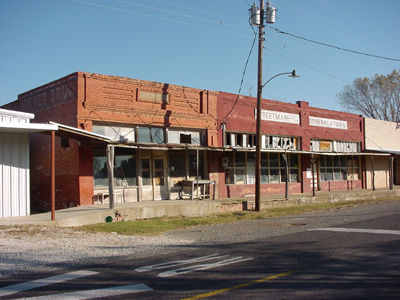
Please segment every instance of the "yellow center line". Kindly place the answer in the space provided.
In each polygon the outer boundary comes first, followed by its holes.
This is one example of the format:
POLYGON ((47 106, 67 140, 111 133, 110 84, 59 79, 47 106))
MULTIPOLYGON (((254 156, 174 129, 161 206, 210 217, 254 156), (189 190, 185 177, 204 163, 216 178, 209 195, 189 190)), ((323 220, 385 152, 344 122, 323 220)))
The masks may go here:
POLYGON ((226 292, 236 289, 237 289, 249 286, 255 284, 264 282, 282 277, 283 277, 287 276, 297 271, 288 271, 290 272, 281 273, 269 276, 249 282, 240 284, 230 287, 202 294, 186 298, 180 299, 183 300, 192 300, 209 297, 226 292))

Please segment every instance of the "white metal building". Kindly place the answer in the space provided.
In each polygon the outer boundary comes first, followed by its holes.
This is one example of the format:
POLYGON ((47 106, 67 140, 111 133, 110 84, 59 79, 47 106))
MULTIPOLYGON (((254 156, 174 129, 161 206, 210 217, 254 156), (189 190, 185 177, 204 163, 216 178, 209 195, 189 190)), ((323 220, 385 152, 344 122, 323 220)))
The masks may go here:
POLYGON ((30 120, 34 118, 33 114, 1 109, 0 110, 0 217, 3 218, 7 217, 26 216, 30 214, 30 178, 29 155, 29 133, 57 130, 57 125, 36 123, 30 123, 30 120))
POLYGON ((395 185, 400 185, 400 125, 397 123, 374 119, 365 118, 365 150, 369 152, 373 152, 382 154, 382 156, 371 156, 371 159, 366 159, 366 180, 367 188, 387 188, 394 184, 395 185))

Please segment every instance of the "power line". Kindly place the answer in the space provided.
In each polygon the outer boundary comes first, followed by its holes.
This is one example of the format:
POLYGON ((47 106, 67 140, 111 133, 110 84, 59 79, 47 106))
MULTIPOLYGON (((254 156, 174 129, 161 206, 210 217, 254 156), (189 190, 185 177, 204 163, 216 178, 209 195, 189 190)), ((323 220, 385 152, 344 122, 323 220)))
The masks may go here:
POLYGON ((299 39, 309 42, 313 43, 327 47, 333 48, 338 50, 350 52, 356 54, 372 57, 382 59, 393 61, 397 61, 400 62, 400 59, 381 56, 363 52, 358 51, 344 48, 337 46, 317 41, 316 41, 306 38, 283 31, 277 28, 273 27, 270 28, 274 29, 277 33, 283 34, 299 39))
POLYGON ((307 64, 301 61, 288 56, 282 54, 278 52, 273 50, 269 47, 265 49, 270 52, 274 53, 274 54, 296 62, 297 63, 305 66, 311 69, 326 75, 328 76, 344 82, 346 83, 350 82, 349 81, 335 75, 329 73, 320 69, 307 64))
POLYGON ((89 5, 106 9, 108 9, 138 15, 163 21, 177 24, 189 26, 197 28, 209 30, 223 33, 237 36, 246 38, 250 38, 249 37, 248 35, 230 31, 224 30, 218 28, 214 28, 202 25, 187 22, 158 16, 151 14, 140 13, 132 10, 110 6, 92 2, 81 0, 70 0, 81 4, 89 5))
POLYGON ((240 84, 237 97, 232 107, 228 113, 223 117, 223 120, 232 112, 238 101, 242 87, 244 79, 248 64, 250 58, 256 41, 257 39, 257 35, 255 31, 254 33, 254 37, 250 51, 246 61, 244 69, 242 74, 242 78, 240 84))
POLYGON ((240 29, 243 30, 243 27, 241 27, 224 23, 220 20, 212 20, 201 17, 195 16, 166 9, 155 7, 137 3, 132 1, 124 0, 113 0, 117 2, 140 7, 153 10, 171 14, 188 18, 196 20, 202 21, 213 24, 226 25, 224 26, 232 27, 236 29, 240 29))
POLYGON ((228 19, 236 22, 237 23, 243 24, 246 22, 237 19, 225 16, 220 15, 215 13, 204 10, 198 9, 194 9, 196 8, 180 5, 169 1, 163 0, 155 0, 159 2, 160 2, 177 7, 193 11, 202 13, 208 15, 220 18, 228 19))

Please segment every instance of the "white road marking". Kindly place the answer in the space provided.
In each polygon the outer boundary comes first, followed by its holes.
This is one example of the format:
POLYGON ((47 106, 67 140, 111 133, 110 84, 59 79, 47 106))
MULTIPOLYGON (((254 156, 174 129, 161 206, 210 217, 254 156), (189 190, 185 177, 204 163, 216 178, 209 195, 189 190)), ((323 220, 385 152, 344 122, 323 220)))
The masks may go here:
POLYGON ((83 270, 71 272, 64 274, 57 275, 49 277, 31 281, 25 282, 4 287, 0 288, 0 297, 17 293, 19 292, 37 288, 54 284, 60 283, 66 281, 80 278, 85 277, 92 275, 99 273, 98 272, 83 270))
POLYGON ((119 296, 119 295, 135 293, 143 292, 152 291, 153 289, 144 284, 136 284, 134 285, 129 285, 113 287, 100 289, 79 291, 61 294, 54 294, 42 296, 27 298, 23 298, 21 299, 38 300, 45 300, 49 299, 62 300, 70 300, 72 299, 77 300, 90 299, 102 297, 119 296))
POLYGON ((372 229, 365 229, 347 228, 319 228, 315 229, 310 229, 307 231, 326 231, 343 232, 362 233, 381 234, 396 235, 400 235, 400 230, 392 230, 372 229))
POLYGON ((212 263, 196 265, 186 267, 168 271, 163 272, 158 275, 158 277, 164 277, 162 278, 169 277, 184 274, 196 271, 209 269, 227 265, 235 263, 237 263, 250 260, 254 259, 252 258, 244 258, 240 256, 241 257, 236 257, 212 263))
POLYGON ((196 263, 209 260, 223 258, 229 256, 227 255, 212 254, 210 255, 204 256, 191 259, 184 260, 180 260, 164 263, 152 265, 141 267, 135 269, 136 272, 141 272, 157 270, 165 269, 188 264, 196 263))

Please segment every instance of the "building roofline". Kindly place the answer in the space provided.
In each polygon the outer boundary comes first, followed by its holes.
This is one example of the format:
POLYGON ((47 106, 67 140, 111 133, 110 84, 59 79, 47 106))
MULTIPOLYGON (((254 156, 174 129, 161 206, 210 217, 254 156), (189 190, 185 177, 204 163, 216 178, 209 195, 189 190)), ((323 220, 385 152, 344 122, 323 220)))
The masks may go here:
POLYGON ((25 95, 29 94, 35 91, 47 88, 58 83, 59 82, 70 78, 78 75, 79 72, 76 72, 72 73, 57 79, 39 86, 24 92, 20 94, 18 94, 18 99, 17 101, 25 95))
POLYGON ((30 119, 34 119, 34 114, 30 113, 23 112, 14 110, 4 109, 0 108, 0 113, 1 115, 5 115, 10 116, 23 118, 30 119))

